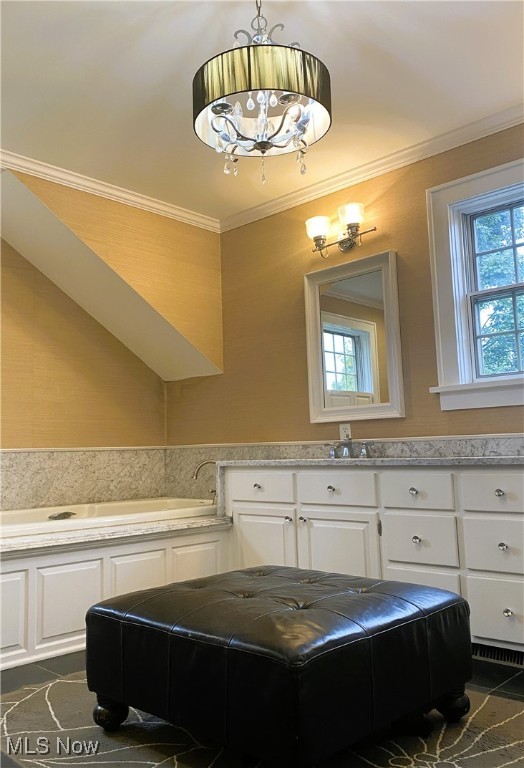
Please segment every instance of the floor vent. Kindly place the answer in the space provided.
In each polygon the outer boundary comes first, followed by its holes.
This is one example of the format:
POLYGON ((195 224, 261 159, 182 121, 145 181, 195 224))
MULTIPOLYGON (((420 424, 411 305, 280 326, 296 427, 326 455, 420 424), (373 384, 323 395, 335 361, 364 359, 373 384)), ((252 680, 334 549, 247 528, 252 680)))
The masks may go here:
POLYGON ((524 667, 524 652, 516 650, 509 649, 474 643, 472 645, 473 657, 495 661, 524 667))

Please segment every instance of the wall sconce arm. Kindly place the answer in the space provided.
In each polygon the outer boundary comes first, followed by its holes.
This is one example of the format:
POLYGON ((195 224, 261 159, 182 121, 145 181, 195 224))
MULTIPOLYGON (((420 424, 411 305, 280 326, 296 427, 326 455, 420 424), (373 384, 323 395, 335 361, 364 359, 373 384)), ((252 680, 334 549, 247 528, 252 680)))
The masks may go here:
POLYGON ((328 249, 334 245, 338 245, 339 250, 345 253, 350 251, 356 245, 361 246, 361 236, 377 230, 376 226, 360 232, 360 224, 349 224, 347 227, 347 236, 338 239, 327 243, 327 239, 324 235, 319 235, 313 238, 315 244, 312 253, 318 252, 324 259, 328 257, 328 249))

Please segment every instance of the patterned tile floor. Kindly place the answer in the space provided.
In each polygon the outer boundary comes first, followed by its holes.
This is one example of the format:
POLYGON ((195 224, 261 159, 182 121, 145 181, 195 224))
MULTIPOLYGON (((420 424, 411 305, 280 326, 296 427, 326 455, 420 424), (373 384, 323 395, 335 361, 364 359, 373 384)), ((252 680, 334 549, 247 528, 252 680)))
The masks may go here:
MULTIPOLYGON (((85 669, 85 652, 80 652, 45 660, 40 662, 5 670, 0 675, 0 689, 2 693, 7 693, 28 684, 44 682, 53 678, 57 678, 85 669)), ((478 659, 473 659, 473 677, 467 686, 472 689, 509 699, 524 701, 524 669, 520 667, 478 659)), ((7 755, 2 755, 2 768, 17 768, 7 755)))

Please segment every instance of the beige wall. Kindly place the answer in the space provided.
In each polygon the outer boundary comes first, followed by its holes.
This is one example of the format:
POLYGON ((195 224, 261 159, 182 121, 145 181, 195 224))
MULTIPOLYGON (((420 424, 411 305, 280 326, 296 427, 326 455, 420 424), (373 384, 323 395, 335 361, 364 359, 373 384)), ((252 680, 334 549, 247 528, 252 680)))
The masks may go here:
POLYGON ((159 445, 165 442, 164 385, 160 378, 74 302, 6 243, 2 241, 2 323, 1 342, 2 364, 2 448, 15 448, 159 445))
POLYGON ((523 128, 517 127, 362 183, 354 187, 218 236, 150 213, 26 176, 22 179, 88 245, 181 330, 215 361, 221 360, 220 309, 222 305, 224 342, 223 375, 168 384, 165 408, 162 382, 155 374, 27 262, 7 246, 3 252, 2 440, 5 448, 154 445, 179 444, 272 441, 332 440, 338 438, 338 424, 310 424, 308 408, 303 277, 305 273, 391 249, 398 253, 399 293, 406 403, 406 418, 353 422, 353 437, 375 438, 520 432, 523 427, 522 409, 513 407, 441 413, 438 396, 427 391, 437 383, 425 196, 427 188, 516 159, 522 154, 523 128), (312 252, 305 234, 304 220, 315 213, 333 215, 338 205, 351 199, 365 203, 367 214, 365 225, 379 228, 364 238, 362 247, 345 256, 334 249, 326 263, 312 252), (201 314, 201 307, 210 305, 210 312, 201 314))
POLYGON ((17 177, 84 242, 216 366, 222 370, 222 323, 220 246, 218 234, 124 204, 18 172, 17 177))
MULTIPOLYGON (((338 438, 338 424, 309 424, 303 284, 304 273, 388 250, 397 251, 406 412, 406 418, 353 422, 353 436, 375 438, 520 432, 523 427, 523 411, 517 407, 441 412, 438 396, 427 391, 437 383, 425 189, 517 159, 522 155, 523 129, 521 125, 365 182, 348 189, 221 235, 224 336, 224 376, 168 384, 168 444, 227 442, 329 440, 338 438), (327 263, 311 252, 303 221, 314 214, 334 215, 339 204, 356 199, 366 206, 365 227, 377 225, 378 231, 365 236, 362 247, 347 255, 332 250, 327 263)), ((310 162, 315 162, 313 148, 310 162)))

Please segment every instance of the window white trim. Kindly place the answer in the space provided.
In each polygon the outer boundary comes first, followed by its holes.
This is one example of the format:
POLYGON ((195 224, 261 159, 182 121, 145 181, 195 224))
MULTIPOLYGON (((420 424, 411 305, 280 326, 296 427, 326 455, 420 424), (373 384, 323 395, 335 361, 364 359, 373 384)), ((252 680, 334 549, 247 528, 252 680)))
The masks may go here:
POLYGON ((426 195, 427 201, 430 259, 432 281, 438 380, 438 386, 430 388, 430 392, 440 393, 441 410, 449 410, 523 404, 524 376, 496 378, 475 382, 468 317, 468 304, 463 299, 467 291, 467 268, 463 256, 465 239, 464 214, 472 213, 484 207, 502 205, 524 194, 524 160, 520 160, 427 190, 426 195))

